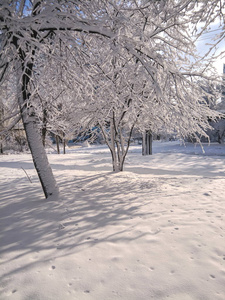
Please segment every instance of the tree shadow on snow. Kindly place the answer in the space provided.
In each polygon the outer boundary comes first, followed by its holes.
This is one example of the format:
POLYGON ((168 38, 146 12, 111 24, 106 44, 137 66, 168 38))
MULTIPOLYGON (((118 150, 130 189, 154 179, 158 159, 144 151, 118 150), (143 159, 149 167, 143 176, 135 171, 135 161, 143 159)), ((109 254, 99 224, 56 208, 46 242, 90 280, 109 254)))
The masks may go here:
MULTIPOLYGON (((124 173, 112 173, 100 164, 106 162, 101 159, 89 160, 83 168, 79 166, 82 171, 94 170, 98 173, 79 176, 76 172, 78 165, 70 166, 58 163, 52 165, 54 172, 69 169, 69 174, 56 176, 61 190, 61 199, 58 203, 47 201, 43 197, 39 182, 35 180, 29 185, 26 177, 13 179, 8 182, 1 184, 0 233, 0 248, 3 268, 9 261, 18 261, 24 258, 28 258, 25 264, 15 264, 14 270, 5 270, 2 279, 13 274, 31 269, 41 262, 30 257, 42 252, 41 260, 42 264, 52 259, 79 252, 103 243, 116 244, 121 242, 126 243, 157 233, 151 233, 147 230, 139 230, 136 226, 140 219, 149 218, 149 225, 155 213, 145 207, 150 202, 149 193, 153 193, 157 199, 157 184, 153 177, 145 182, 139 178, 139 174, 172 175, 181 175, 186 174, 181 170, 162 170, 153 169, 151 165, 145 165, 146 158, 143 158, 143 163, 141 167, 126 166, 124 173)), ((187 165, 188 175, 196 175, 196 170, 191 166, 187 165)), ((212 167, 209 174, 214 176, 222 174, 212 167)), ((179 157, 179 164, 186 164, 188 159, 179 157)), ((204 168, 203 165, 197 168, 204 168)))
POLYGON ((3 270, 7 263, 15 262, 13 270, 5 270, 0 281, 8 277, 33 268, 40 261, 32 258, 42 253, 41 258, 41 263, 45 263, 51 258, 61 257, 75 252, 79 252, 88 247, 93 247, 97 244, 104 243, 117 243, 121 241, 128 242, 142 237, 147 233, 143 232, 137 232, 131 235, 133 219, 142 217, 146 214, 151 214, 151 212, 141 212, 140 210, 143 204, 136 201, 137 197, 132 192, 136 192, 138 188, 131 183, 125 181, 121 182, 121 178, 122 174, 109 173, 78 177, 74 176, 60 182, 60 176, 58 179, 60 186, 62 199, 57 203, 45 200, 40 187, 38 181, 27 185, 26 178, 16 179, 1 185, 1 191, 0 226, 1 230, 0 237, 0 248, 3 270), (17 263, 23 260, 23 263, 17 263))

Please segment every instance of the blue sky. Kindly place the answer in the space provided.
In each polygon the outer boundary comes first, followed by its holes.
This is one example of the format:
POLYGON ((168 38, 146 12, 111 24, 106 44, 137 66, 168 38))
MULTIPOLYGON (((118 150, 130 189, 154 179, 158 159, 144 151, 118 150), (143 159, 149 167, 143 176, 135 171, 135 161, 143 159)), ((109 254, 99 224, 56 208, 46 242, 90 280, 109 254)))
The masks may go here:
MULTIPOLYGON (((203 35, 202 36, 197 43, 197 48, 198 52, 202 55, 206 53, 210 49, 211 45, 209 45, 215 43, 215 37, 221 33, 221 28, 219 25, 219 23, 215 23, 211 25, 211 26, 208 33, 206 33, 203 35)), ((223 64, 225 64, 225 53, 223 58, 221 57, 216 60, 214 65, 215 65, 216 68, 218 73, 221 74, 223 73, 223 64)), ((216 53, 218 54, 223 51, 225 51, 225 39, 223 39, 223 41, 217 46, 217 50, 216 53)))

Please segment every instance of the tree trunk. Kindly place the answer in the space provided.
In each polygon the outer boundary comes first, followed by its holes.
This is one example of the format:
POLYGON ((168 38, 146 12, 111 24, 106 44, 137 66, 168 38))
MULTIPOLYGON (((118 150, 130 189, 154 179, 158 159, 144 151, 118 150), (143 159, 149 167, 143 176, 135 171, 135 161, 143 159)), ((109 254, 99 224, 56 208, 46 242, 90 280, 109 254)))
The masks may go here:
POLYGON ((126 156, 127 155, 131 140, 133 130, 136 123, 137 119, 135 121, 132 125, 128 132, 128 136, 127 141, 125 144, 125 139, 123 135, 123 129, 122 125, 118 126, 117 125, 115 118, 115 114, 114 113, 111 121, 110 124, 110 129, 109 136, 107 133, 108 125, 106 129, 101 123, 99 123, 102 133, 104 139, 111 152, 113 169, 114 172, 118 172, 123 171, 123 168, 126 156))
MULTIPOLYGON (((36 54, 35 51, 35 46, 31 51, 31 55, 28 60, 26 56, 26 52, 21 48, 19 41, 18 36, 12 35, 12 42, 16 48, 20 59, 16 68, 17 69, 18 83, 17 81, 18 102, 25 131, 27 139, 28 145, 30 149, 33 160, 34 165, 36 169, 45 197, 48 198, 51 196, 58 198, 59 192, 51 167, 50 167, 45 149, 43 145, 41 135, 37 126, 34 111, 29 111, 28 112, 28 107, 32 110, 32 107, 29 102, 30 101, 29 84, 33 74, 34 58, 36 54)), ((38 6, 40 6, 40 0, 35 6, 35 10, 32 15, 36 15, 38 12, 38 6)), ((31 37, 35 40, 37 36, 37 31, 32 31, 31 37)))
POLYGON ((143 133, 142 144, 142 155, 152 155, 152 145, 153 137, 151 131, 145 131, 144 135, 143 133))
POLYGON ((24 127, 26 134, 28 143, 36 170, 40 181, 42 186, 43 191, 46 198, 53 196, 57 198, 59 193, 57 185, 51 168, 48 161, 47 155, 44 148, 40 134, 35 122, 32 120, 24 120, 23 116, 23 121, 24 127))
POLYGON ((57 135, 55 135, 56 143, 57 149, 57 153, 60 154, 60 150, 59 141, 59 136, 57 135))
POLYGON ((44 148, 46 143, 47 127, 47 111, 45 108, 43 111, 43 121, 42 119, 43 125, 41 130, 42 132, 42 141, 44 148))
POLYGON ((22 63, 21 67, 22 79, 22 84, 18 73, 18 81, 17 85, 18 89, 18 102, 25 131, 29 148, 30 149, 34 165, 38 175, 45 197, 48 198, 51 196, 58 198, 59 192, 52 170, 49 164, 46 152, 42 142, 42 138, 36 123, 35 114, 30 105, 29 112, 26 104, 29 100, 28 86, 29 78, 30 78, 27 69, 24 68, 22 63))
POLYGON ((114 144, 113 149, 110 149, 112 158, 113 171, 115 172, 119 172, 120 170, 118 164, 116 152, 115 146, 114 144))
POLYGON ((66 141, 67 140, 63 139, 63 154, 66 154, 66 141))
MULTIPOLYGON (((123 171, 124 164, 126 156, 127 155, 131 140, 133 129, 135 125, 136 121, 133 124, 129 130, 127 139, 126 146, 125 145, 123 133, 123 129, 122 125, 118 127, 116 124, 115 120, 110 124, 111 136, 111 145, 110 149, 112 157, 113 169, 113 171, 118 172, 123 171)), ((108 141, 107 144, 109 145, 108 141)))
POLYGON ((111 145, 110 149, 112 157, 113 171, 116 172, 121 171, 119 170, 118 161, 118 157, 116 152, 115 139, 115 131, 114 124, 112 121, 110 124, 110 133, 111 145))

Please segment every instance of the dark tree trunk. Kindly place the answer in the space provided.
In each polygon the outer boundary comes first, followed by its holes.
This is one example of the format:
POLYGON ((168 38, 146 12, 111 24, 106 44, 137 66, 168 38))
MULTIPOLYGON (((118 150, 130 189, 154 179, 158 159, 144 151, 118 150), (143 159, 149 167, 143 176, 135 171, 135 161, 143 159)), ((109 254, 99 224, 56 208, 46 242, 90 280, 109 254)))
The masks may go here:
POLYGON ((152 155, 152 147, 153 137, 151 131, 145 131, 144 135, 143 133, 142 144, 142 155, 152 155))
POLYGON ((64 138, 63 143, 63 154, 66 154, 66 140, 64 138))
POLYGON ((59 140, 59 136, 57 135, 55 135, 56 143, 57 149, 57 153, 60 154, 60 149, 59 140))
POLYGON ((47 111, 45 108, 43 111, 43 122, 42 120, 43 124, 41 132, 42 130, 42 141, 44 148, 46 143, 47 127, 47 111))

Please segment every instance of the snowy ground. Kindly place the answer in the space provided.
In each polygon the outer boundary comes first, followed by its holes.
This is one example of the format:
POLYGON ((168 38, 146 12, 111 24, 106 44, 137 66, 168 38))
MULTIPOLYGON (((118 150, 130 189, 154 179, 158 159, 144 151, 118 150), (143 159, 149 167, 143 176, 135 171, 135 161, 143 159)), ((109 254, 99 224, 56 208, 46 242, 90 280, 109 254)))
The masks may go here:
POLYGON ((0 299, 33 300, 75 300, 92 299, 101 300, 120 299, 133 300, 151 299, 170 300, 225 300, 225 146, 217 145, 206 146, 204 155, 199 146, 195 147, 189 144, 185 147, 175 142, 162 143, 155 142, 153 156, 142 157, 140 146, 132 146, 123 173, 113 173, 109 151, 103 146, 84 148, 71 148, 66 155, 49 154, 49 159, 61 190, 61 202, 45 202, 29 154, 0 156, 0 299), (28 180, 27 174, 32 182, 28 180))

